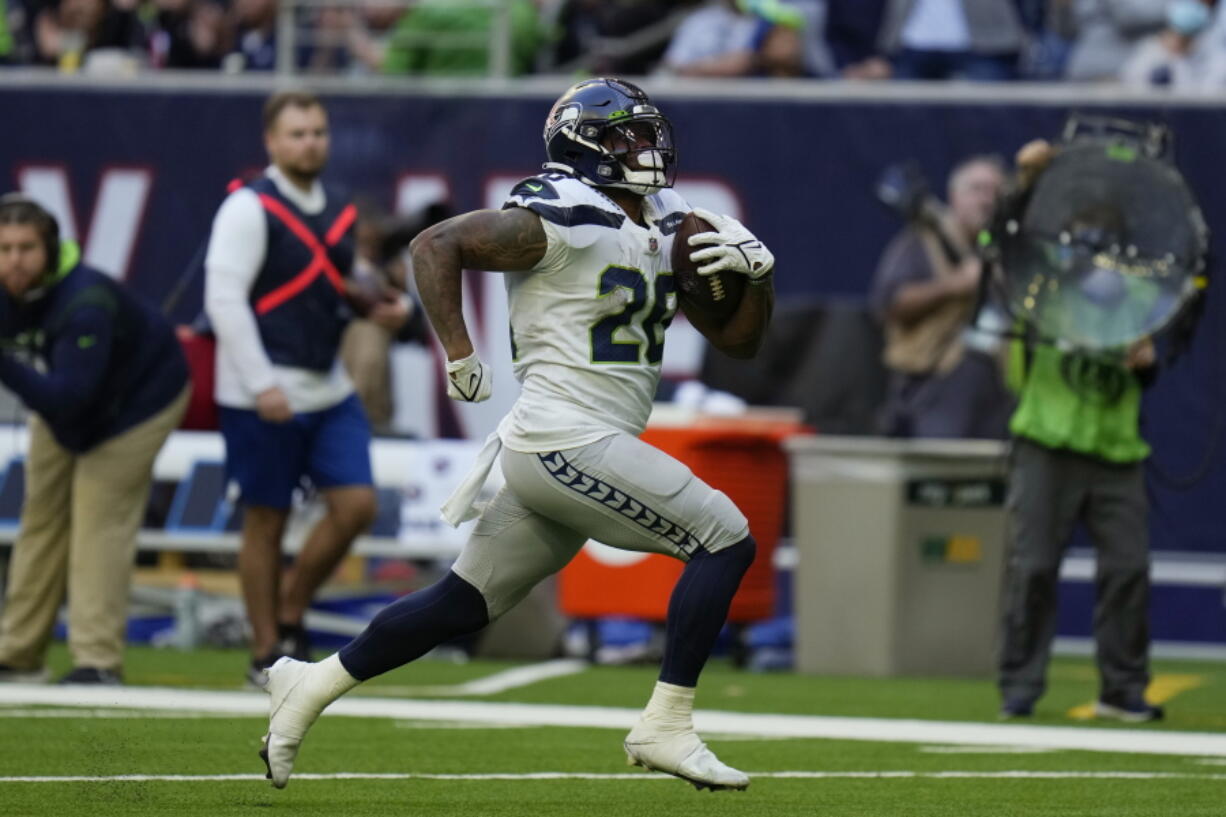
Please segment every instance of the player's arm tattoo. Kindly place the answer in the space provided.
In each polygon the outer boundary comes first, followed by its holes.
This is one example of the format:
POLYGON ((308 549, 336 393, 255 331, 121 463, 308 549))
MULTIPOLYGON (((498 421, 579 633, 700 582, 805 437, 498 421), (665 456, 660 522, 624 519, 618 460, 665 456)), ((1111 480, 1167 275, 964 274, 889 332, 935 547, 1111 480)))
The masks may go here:
POLYGON ((503 211, 485 210, 475 211, 442 222, 421 233, 410 245, 413 271, 422 305, 450 359, 455 360, 471 354, 473 349, 463 318, 462 307, 462 270, 467 269, 502 271, 526 271, 535 266, 544 255, 548 243, 538 216, 523 208, 511 208, 503 211))
POLYGON ((495 271, 526 271, 532 269, 543 258, 547 245, 546 235, 538 215, 519 206, 500 211, 485 210, 469 213, 456 219, 459 232, 464 268, 495 271))

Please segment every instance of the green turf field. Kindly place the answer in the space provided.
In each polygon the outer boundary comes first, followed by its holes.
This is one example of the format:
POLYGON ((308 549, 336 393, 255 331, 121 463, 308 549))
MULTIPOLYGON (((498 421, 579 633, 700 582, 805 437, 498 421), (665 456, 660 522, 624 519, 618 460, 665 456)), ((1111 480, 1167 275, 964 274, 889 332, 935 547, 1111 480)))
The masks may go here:
MULTIPOLYGON (((708 741, 725 761, 756 776, 748 792, 698 793, 682 781, 627 768, 620 749, 624 728, 491 725, 477 716, 459 722, 325 714, 304 745, 293 780, 284 792, 269 788, 256 753, 265 722, 257 716, 143 708, 156 694, 144 691, 118 708, 104 703, 75 708, 71 691, 62 690, 63 702, 16 703, 0 689, 0 815, 329 815, 703 815, 1063 815, 1143 816, 1226 815, 1226 756, 1204 757, 1134 752, 1040 751, 1010 744, 1007 730, 998 745, 939 744, 708 734, 708 741)), ((704 676, 698 707, 729 712, 995 723, 996 697, 989 681, 819 678, 786 674, 754 675, 715 662, 704 676)), ((449 695, 447 687, 505 672, 513 663, 422 661, 358 689, 362 696, 470 701, 479 709, 489 702, 639 708, 655 680, 652 668, 595 668, 487 695, 449 695)), ((1168 720, 1158 726, 1118 727, 1121 740, 1153 732, 1226 733, 1226 664, 1157 662, 1155 691, 1167 698, 1168 720)), ((126 669, 130 685, 237 690, 243 659, 237 652, 130 650, 126 669)), ((1089 660, 1061 659, 1052 666, 1052 689, 1031 725, 1079 730, 1101 728, 1068 715, 1094 698, 1095 677, 1089 660)), ((65 656, 57 650, 52 665, 64 669, 65 656)))

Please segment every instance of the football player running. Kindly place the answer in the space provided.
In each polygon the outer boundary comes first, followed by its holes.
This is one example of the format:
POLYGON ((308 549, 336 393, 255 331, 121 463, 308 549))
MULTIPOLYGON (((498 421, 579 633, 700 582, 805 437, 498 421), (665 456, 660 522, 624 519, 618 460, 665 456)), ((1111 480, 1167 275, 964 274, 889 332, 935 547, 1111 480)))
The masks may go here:
MULTIPOLYGON (((482 450, 476 467, 442 510, 452 524, 477 515, 473 502, 497 458, 507 483, 485 507, 459 559, 443 579, 384 608, 355 640, 319 664, 282 659, 270 669, 271 716, 262 752, 274 787, 285 787, 303 736, 326 706, 357 684, 414 660, 441 643, 479 630, 523 599, 534 585, 566 565, 590 537, 618 548, 667 554, 686 563, 669 602, 660 678, 641 716, 623 743, 629 763, 675 775, 703 789, 745 789, 748 776, 722 763, 696 735, 691 719, 696 683, 756 549, 745 518, 726 495, 696 478, 685 465, 640 440, 659 380, 665 330, 678 306, 670 260, 676 226, 691 209, 671 188, 676 168, 671 125, 641 89, 625 81, 602 78, 578 82, 555 103, 546 121, 546 172, 516 184, 502 210, 479 210, 445 221, 421 234, 411 245, 413 266, 421 301, 447 355, 448 395, 471 403, 491 396, 492 374, 475 352, 462 316, 461 281, 464 268, 504 272, 509 300, 514 372, 523 393, 482 450)), ((690 237, 700 275, 721 271, 744 274, 750 282, 736 311, 721 324, 692 308, 690 319, 718 350, 742 359, 756 354, 771 316, 773 256, 737 220, 697 210, 716 230, 690 237)))

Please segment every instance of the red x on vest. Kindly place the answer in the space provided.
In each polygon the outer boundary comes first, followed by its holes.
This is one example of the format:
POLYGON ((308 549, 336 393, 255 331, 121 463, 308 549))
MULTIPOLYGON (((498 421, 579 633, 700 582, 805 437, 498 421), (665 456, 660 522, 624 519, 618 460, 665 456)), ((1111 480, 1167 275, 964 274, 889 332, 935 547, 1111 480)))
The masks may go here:
MULTIPOLYGON (((328 257, 325 247, 310 229, 278 200, 267 194, 258 194, 263 208, 280 220, 312 253, 312 261, 299 273, 289 281, 260 298, 256 304, 256 314, 263 315, 297 295, 309 286, 322 273, 340 294, 346 294, 346 286, 342 276, 328 257)), ((325 234, 325 243, 330 247, 338 243, 356 220, 356 207, 350 203, 341 212, 325 234)))

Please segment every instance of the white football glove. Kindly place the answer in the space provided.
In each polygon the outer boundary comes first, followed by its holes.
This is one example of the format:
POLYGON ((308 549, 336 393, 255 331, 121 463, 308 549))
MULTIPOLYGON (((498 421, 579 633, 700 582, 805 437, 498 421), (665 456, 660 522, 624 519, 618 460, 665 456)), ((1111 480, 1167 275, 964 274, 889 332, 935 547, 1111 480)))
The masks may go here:
POLYGON ((691 253, 690 258, 695 263, 708 262, 698 267, 698 274, 707 275, 726 270, 747 275, 753 283, 763 279, 773 270, 774 258, 772 253, 736 219, 695 207, 693 212, 713 226, 716 231, 696 234, 689 238, 689 246, 712 245, 691 253))
POLYGON ((492 383, 490 371, 480 360, 475 352, 462 359, 446 362, 447 382, 447 394, 452 399, 463 402, 481 402, 491 397, 492 383))

